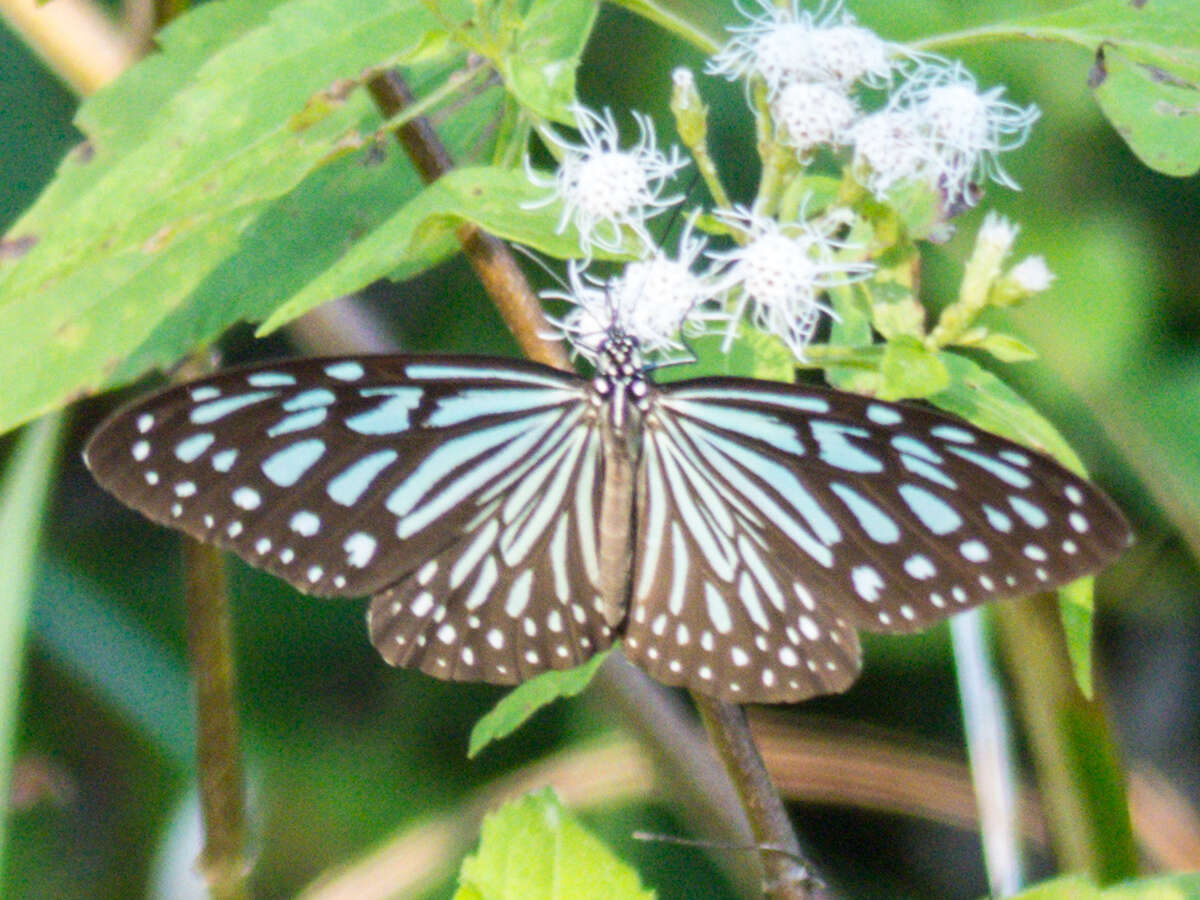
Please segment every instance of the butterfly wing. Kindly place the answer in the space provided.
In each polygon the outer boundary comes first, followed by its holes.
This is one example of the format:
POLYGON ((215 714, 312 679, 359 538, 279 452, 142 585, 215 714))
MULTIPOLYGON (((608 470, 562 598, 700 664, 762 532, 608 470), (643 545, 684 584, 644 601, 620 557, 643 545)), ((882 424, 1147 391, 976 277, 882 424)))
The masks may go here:
POLYGON ((453 358, 378 357, 292 361, 231 371, 163 392, 119 412, 101 427, 88 444, 84 458, 102 486, 153 520, 225 548, 311 594, 330 596, 375 594, 370 627, 386 659, 448 677, 512 681, 544 668, 574 665, 611 641, 609 626, 592 606, 562 601, 595 595, 583 542, 596 520, 580 484, 600 485, 603 474, 586 380, 534 364, 453 358), (496 629, 511 637, 498 649, 487 641, 496 629))
POLYGON ((640 532, 626 647, 638 663, 665 680, 747 701, 780 702, 847 687, 858 669, 857 643, 850 637, 855 627, 884 632, 913 631, 988 600, 1048 589, 1094 570, 1129 544, 1129 531, 1119 512, 1101 493, 1048 458, 946 416, 913 405, 884 403, 842 393, 735 379, 703 379, 658 388, 646 418, 638 513, 640 532), (682 623, 711 637, 665 660, 661 641, 682 623), (725 686, 727 677, 739 684, 737 693, 725 686))

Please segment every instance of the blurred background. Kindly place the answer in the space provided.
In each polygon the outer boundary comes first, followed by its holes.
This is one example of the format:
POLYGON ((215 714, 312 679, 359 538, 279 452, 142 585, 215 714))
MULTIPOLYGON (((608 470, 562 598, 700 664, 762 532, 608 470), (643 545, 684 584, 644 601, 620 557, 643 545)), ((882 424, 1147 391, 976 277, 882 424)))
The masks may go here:
MULTIPOLYGON (((1008 367, 985 361, 1055 423, 1134 524, 1138 545, 1097 580, 1096 691, 1117 738, 1146 869, 1200 868, 1200 575, 1195 564, 1200 550, 1200 181, 1159 176, 1139 163, 1100 114, 1086 86, 1090 54, 1047 44, 970 47, 959 54, 984 87, 1002 82, 1015 103, 1036 102, 1044 112, 1027 147, 1004 158, 1021 192, 990 186, 982 207, 1002 211, 1023 227, 1017 254, 1043 254, 1058 277, 1053 289, 1008 314, 1008 325, 1039 352, 1040 362, 1008 367)), ((328 870, 371 858, 412 867, 412 886, 398 896, 445 897, 468 840, 480 805, 539 773, 576 790, 581 816, 665 898, 734 897, 724 873, 730 851, 703 851, 631 839, 634 830, 690 835, 693 824, 652 781, 641 746, 608 704, 588 695, 545 710, 515 735, 467 761, 469 729, 504 693, 484 686, 450 685, 383 665, 366 639, 361 601, 313 601, 231 560, 240 706, 252 811, 255 897, 291 897, 328 870)), ((179 540, 103 495, 83 469, 78 450, 89 431, 128 391, 75 405, 43 543, 25 657, 10 809, 6 896, 17 898, 186 897, 196 824, 191 697, 187 669, 179 540)), ((791 797, 796 824, 826 880, 848 897, 968 898, 986 893, 947 630, 944 625, 916 638, 867 638, 864 678, 845 695, 755 713, 769 763, 791 797)), ((79 136, 70 123, 78 99, 5 22, 0 2, 0 234, 30 205, 79 136)), ((455 261, 412 283, 375 285, 345 315, 367 313, 407 350, 515 355, 515 345, 464 265, 455 261)), ((656 119, 664 144, 674 139, 666 105, 673 66, 703 67, 699 54, 622 9, 605 5, 580 72, 580 93, 590 105, 643 109, 656 119)), ((1063 5, 1053 3, 859 0, 851 11, 886 38, 906 40, 1063 5)), ((713 147, 731 188, 743 200, 752 193, 756 172, 739 161, 755 158, 741 88, 701 76, 699 89, 712 108, 713 147)), ((927 252, 922 292, 934 308, 954 293, 983 208, 961 217, 958 237, 927 252)), ((262 347, 243 326, 221 342, 228 361, 294 352, 287 331, 262 347)), ((1053 871, 1043 825, 1032 801, 1024 822, 1034 876, 1053 871)), ((733 22, 734 11, 713 5, 701 14, 733 22)))

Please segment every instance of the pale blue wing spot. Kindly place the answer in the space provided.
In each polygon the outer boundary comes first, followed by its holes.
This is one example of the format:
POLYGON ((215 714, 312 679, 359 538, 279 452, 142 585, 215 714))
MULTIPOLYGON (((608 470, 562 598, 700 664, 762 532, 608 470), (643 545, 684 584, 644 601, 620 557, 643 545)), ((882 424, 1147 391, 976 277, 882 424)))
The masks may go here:
POLYGON ((215 436, 211 433, 200 433, 191 436, 179 442, 174 449, 175 456, 182 462, 187 463, 193 462, 201 456, 215 440, 215 436))
POLYGON ((292 386, 296 384, 296 378, 292 375, 280 372, 263 371, 250 374, 247 378, 247 383, 254 387, 262 388, 292 386))
POLYGON ((663 402, 668 402, 677 399, 712 401, 728 401, 733 400, 759 404, 768 403, 803 412, 819 414, 828 414, 830 410, 828 401, 820 397, 788 394, 766 391, 744 390, 725 388, 692 387, 671 390, 663 402))
POLYGON ((928 480, 938 484, 951 490, 957 490, 959 485, 943 471, 930 463, 906 453, 902 453, 900 457, 901 463, 907 470, 928 480))
POLYGON ((291 445, 267 458, 261 465, 261 469, 268 479, 280 487, 291 487, 324 455, 326 447, 324 441, 317 439, 307 439, 291 445))
POLYGON ((490 379, 500 382, 513 382, 560 389, 571 383, 571 379, 566 375, 555 377, 502 367, 469 366, 434 363, 414 363, 405 366, 405 372, 408 377, 415 380, 430 380, 441 381, 490 379))
POLYGON ((287 434, 309 429, 320 425, 327 418, 327 410, 323 408, 313 408, 291 414, 267 429, 267 435, 272 438, 287 434))
POLYGON ((576 394, 559 388, 555 389, 524 389, 478 388, 466 389, 439 399, 436 407, 424 424, 429 427, 448 427, 482 417, 530 411, 577 400, 576 394))
POLYGON ((328 365, 324 367, 324 371, 327 376, 341 381, 357 381, 364 377, 365 371, 361 364, 351 360, 328 365))
POLYGON ((1008 500, 1011 507, 1030 527, 1037 529, 1045 527, 1049 522, 1049 518, 1042 508, 1018 496, 1010 496, 1008 500))
POLYGON ((920 580, 926 580, 936 575, 936 568, 932 562, 925 556, 921 554, 914 554, 906 559, 903 565, 906 572, 915 579, 920 580))
POLYGON ((211 385, 206 385, 193 388, 189 392, 192 401, 196 403, 200 403, 214 399, 221 395, 219 388, 211 385))
POLYGON ((934 427, 930 429, 930 434, 933 436, 943 440, 961 444, 974 444, 976 440, 975 436, 971 433, 961 428, 955 426, 942 424, 934 427))
POLYGON ((948 451, 980 467, 1006 483, 1019 489, 1028 489, 1032 484, 1031 478, 1014 468, 994 458, 984 454, 958 447, 947 447, 948 451))
POLYGON ((231 498, 234 504, 240 508, 248 511, 256 509, 261 505, 261 496, 258 491, 248 486, 241 486, 232 493, 231 498))
POLYGON ((717 427, 768 443, 783 452, 798 456, 804 455, 805 449, 796 434, 794 427, 763 411, 752 411, 710 403, 693 403, 684 401, 670 403, 679 413, 705 422, 717 427))
POLYGON ((414 387, 366 388, 359 393, 365 398, 381 396, 386 398, 378 407, 355 415, 346 420, 346 427, 359 434, 375 435, 394 434, 407 430, 411 424, 410 413, 419 406, 423 393, 422 389, 414 387))
POLYGON ((188 419, 194 424, 202 425, 214 422, 238 410, 277 396, 277 391, 259 391, 245 394, 234 395, 200 405, 192 409, 188 419))
POLYGON ((939 536, 951 533, 961 526, 963 520, 955 510, 945 502, 930 492, 914 484, 903 484, 898 489, 903 500, 926 528, 934 534, 939 536))
POLYGON ((1007 533, 1011 532, 1012 526, 1012 520, 1008 515, 997 509, 985 503, 982 508, 989 523, 994 529, 1003 533, 1007 533))
POLYGON ((970 562, 979 563, 984 563, 990 559, 990 553, 987 547, 979 540, 969 540, 960 545, 959 550, 962 556, 970 562))
POLYGON ((900 537, 900 530, 896 522, 879 507, 849 486, 839 483, 834 483, 829 486, 845 504, 872 541, 884 544, 890 544, 898 541, 900 537))
POLYGON ((301 392, 283 403, 284 411, 292 412, 330 405, 336 401, 335 394, 326 388, 315 388, 301 392))
POLYGON ((214 469, 221 472, 229 472, 234 464, 238 456, 238 450, 231 448, 214 453, 211 459, 211 463, 214 469))
POLYGON ((358 501, 382 471, 398 458, 398 453, 390 449, 385 449, 370 454, 354 463, 329 481, 326 491, 330 498, 340 505, 350 507, 358 501))
POLYGON ((903 418, 899 411, 891 407, 880 405, 882 404, 873 403, 868 405, 866 412, 867 418, 876 423, 885 426, 891 426, 896 425, 902 422, 903 418))
POLYGON ((896 435, 889 441, 896 450, 919 458, 934 465, 942 465, 943 457, 923 442, 909 435, 896 435))
POLYGON ((839 423, 818 420, 810 423, 811 430, 820 447, 819 455, 822 460, 838 469, 864 474, 880 473, 885 469, 881 459, 850 443, 849 437, 869 438, 870 434, 865 429, 839 423))

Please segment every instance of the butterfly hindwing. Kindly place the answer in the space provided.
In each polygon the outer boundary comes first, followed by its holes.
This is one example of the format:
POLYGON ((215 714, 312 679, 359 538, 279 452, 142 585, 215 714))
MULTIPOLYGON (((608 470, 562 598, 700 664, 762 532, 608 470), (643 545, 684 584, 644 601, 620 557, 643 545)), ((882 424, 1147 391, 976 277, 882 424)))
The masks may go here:
POLYGON ((443 679, 515 684, 546 670, 573 668, 612 644, 619 621, 608 621, 600 595, 596 545, 605 461, 594 411, 579 410, 580 421, 564 419, 567 430, 550 436, 497 479, 473 503, 478 511, 454 542, 407 577, 373 597, 368 617, 372 641, 389 664, 415 667, 443 679))

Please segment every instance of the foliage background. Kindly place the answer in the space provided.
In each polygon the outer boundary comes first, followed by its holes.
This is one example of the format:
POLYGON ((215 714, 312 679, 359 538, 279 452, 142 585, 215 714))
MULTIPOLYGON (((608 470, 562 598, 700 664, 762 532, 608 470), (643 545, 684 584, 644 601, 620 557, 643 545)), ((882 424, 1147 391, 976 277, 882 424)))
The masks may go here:
MULTIPOLYGON (((1036 101, 1045 113, 1028 147, 1005 160, 1024 191, 991 190, 985 203, 1022 223, 1021 252, 1044 254, 1059 278, 1053 290, 1009 317, 1012 327, 1040 352, 1043 361, 1003 371, 1056 423, 1135 524, 1140 544, 1098 582, 1097 684, 1130 771, 1154 770, 1193 804, 1200 799, 1200 636, 1194 512, 1200 508, 1200 290, 1200 183, 1158 175, 1139 164, 1101 115, 1086 89, 1089 54, 1044 44, 986 45, 960 52, 983 86, 1002 82, 1019 102, 1036 101)), ((5 894, 14 898, 182 896, 159 871, 192 808, 191 732, 177 541, 101 495, 79 463, 78 446, 116 398, 76 406, 40 557, 25 665, 5 894)), ((457 813, 475 790, 560 748, 583 747, 621 727, 594 699, 562 703, 471 763, 464 759, 470 725, 502 695, 492 688, 449 685, 383 666, 363 636, 362 603, 303 600, 271 579, 237 567, 233 578, 243 724, 256 818, 256 897, 291 897, 325 869, 350 861, 398 830, 457 813)), ((972 897, 985 891, 976 839, 965 831, 908 817, 807 803, 794 809, 798 825, 827 876, 850 897, 972 897)), ((831 721, 850 745, 861 728, 879 728, 906 749, 932 744, 955 755, 962 739, 945 627, 918 638, 869 640, 865 677, 850 693, 771 713, 797 729, 831 721)), ((69 122, 76 101, 9 31, 0 29, 0 233, 31 203, 77 137, 69 122)), ((412 283, 378 286, 367 293, 407 349, 512 354, 515 347, 463 265, 455 261, 412 283)), ((668 136, 669 71, 677 64, 702 65, 697 54, 625 11, 605 6, 581 68, 580 95, 591 104, 647 110, 668 136)), ((584 819, 665 898, 728 897, 716 865, 699 852, 630 840, 633 829, 685 833, 667 798, 623 799, 591 807, 584 819)), ((1062 6, 1052 2, 909 2, 861 0, 852 11, 887 38, 909 39, 1062 6)), ((714 149, 720 160, 753 158, 740 88, 702 78, 701 91, 713 107, 714 149)), ((959 237, 927 255, 924 296, 949 298, 980 212, 962 220, 959 237)), ((223 342, 231 359, 264 352, 241 327, 223 342)), ((755 173, 726 166, 733 191, 748 196, 755 173)), ((270 352, 286 352, 286 336, 276 336, 270 352)), ((1200 868, 1200 848, 1192 844, 1190 868, 1200 868)), ((1168 825, 1160 811, 1146 829, 1168 825)), ((427 894, 447 896, 447 882, 427 894)))

